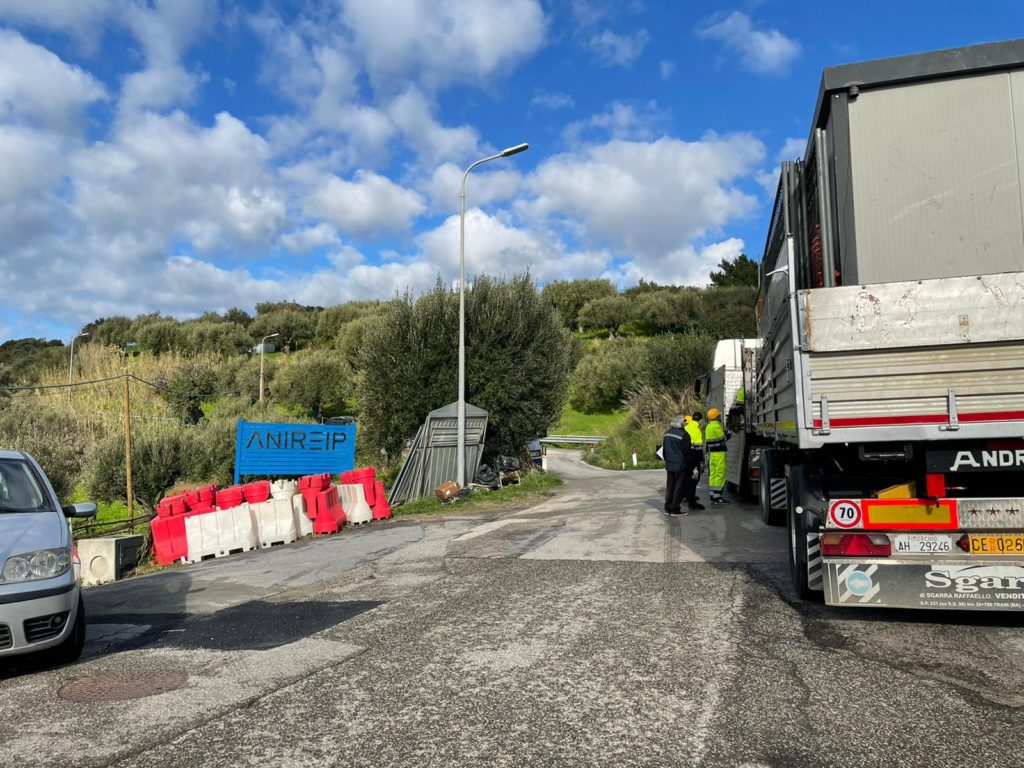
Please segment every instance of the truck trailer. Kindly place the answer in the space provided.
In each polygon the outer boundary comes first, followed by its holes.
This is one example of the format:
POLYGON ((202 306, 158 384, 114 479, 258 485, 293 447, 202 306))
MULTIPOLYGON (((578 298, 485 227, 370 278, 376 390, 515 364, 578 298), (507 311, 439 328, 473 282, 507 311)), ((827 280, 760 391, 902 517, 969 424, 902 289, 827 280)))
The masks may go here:
POLYGON ((802 599, 821 595, 829 605, 992 610, 1024 609, 1024 39, 825 68, 803 157, 782 167, 760 270, 755 341, 731 340, 744 384, 742 403, 722 392, 722 412, 730 415, 731 483, 735 489, 756 491, 765 523, 788 525, 790 565, 795 590, 802 599))

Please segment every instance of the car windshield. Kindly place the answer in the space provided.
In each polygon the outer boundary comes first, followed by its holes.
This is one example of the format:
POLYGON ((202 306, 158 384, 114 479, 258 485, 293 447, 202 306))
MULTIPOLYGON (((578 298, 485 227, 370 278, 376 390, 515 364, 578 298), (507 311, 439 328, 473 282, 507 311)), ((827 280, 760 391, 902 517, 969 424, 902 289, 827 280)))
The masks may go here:
POLYGON ((0 513, 24 513, 41 511, 48 508, 46 498, 27 461, 15 459, 0 459, 0 513))

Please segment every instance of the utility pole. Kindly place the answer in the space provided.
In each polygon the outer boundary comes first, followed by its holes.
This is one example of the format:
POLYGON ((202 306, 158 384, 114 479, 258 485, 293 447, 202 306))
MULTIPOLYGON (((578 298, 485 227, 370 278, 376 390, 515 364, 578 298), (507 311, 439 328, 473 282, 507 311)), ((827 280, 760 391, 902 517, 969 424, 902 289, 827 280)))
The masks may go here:
POLYGON ((123 378, 124 386, 124 409, 125 431, 125 455, 126 477, 126 489, 129 520, 134 517, 133 504, 131 449, 130 395, 130 376, 126 373, 123 378))
POLYGON ((274 333, 263 337, 260 346, 260 363, 259 386, 259 402, 263 404, 265 392, 264 363, 264 352, 267 339, 272 338, 279 337, 281 333, 274 333))

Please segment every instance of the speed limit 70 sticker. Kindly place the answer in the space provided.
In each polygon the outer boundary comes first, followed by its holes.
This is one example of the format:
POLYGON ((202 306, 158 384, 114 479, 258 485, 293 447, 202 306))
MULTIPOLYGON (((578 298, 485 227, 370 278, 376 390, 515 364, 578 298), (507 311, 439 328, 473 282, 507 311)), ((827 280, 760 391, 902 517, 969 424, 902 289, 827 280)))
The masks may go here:
POLYGON ((837 527, 842 528, 853 528, 861 526, 863 517, 862 510, 859 502, 851 500, 837 500, 831 504, 829 511, 829 517, 832 524, 837 527))

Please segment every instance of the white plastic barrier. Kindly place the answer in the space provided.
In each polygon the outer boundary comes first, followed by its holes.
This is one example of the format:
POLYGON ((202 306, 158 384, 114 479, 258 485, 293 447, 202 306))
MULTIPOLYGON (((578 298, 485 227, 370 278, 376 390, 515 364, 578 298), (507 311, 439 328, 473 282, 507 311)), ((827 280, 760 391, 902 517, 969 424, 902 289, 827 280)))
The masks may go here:
POLYGON ((343 484, 338 487, 342 507, 349 523, 354 525, 367 523, 373 520, 372 511, 366 500, 363 485, 359 484, 343 484))
POLYGON ((188 561, 197 562, 208 556, 222 557, 237 551, 249 551, 257 547, 256 527, 248 504, 244 503, 237 507, 189 516, 185 520, 186 538, 188 546, 188 561))
POLYGON ((250 508, 257 531, 257 537, 260 548, 268 548, 275 544, 286 544, 296 540, 296 527, 291 498, 273 499, 262 503, 251 504, 250 508))
POLYGON ((306 513, 305 498, 300 494, 295 494, 291 500, 294 520, 295 520, 297 536, 300 538, 313 534, 313 520, 308 517, 306 513))
POLYGON ((298 492, 298 486, 295 480, 280 479, 271 482, 271 492, 272 498, 276 500, 285 499, 289 499, 298 492))

